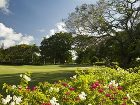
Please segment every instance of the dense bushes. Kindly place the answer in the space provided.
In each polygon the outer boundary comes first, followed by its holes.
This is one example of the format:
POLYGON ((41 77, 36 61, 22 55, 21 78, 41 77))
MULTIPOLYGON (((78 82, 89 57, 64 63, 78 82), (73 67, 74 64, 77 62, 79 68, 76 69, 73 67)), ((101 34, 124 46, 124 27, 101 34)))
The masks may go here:
POLYGON ((60 81, 60 80, 53 84, 47 83, 49 82, 40 83, 36 86, 32 87, 28 87, 28 83, 31 79, 30 78, 30 74, 26 74, 20 75, 21 81, 21 83, 17 86, 13 85, 13 86, 5 84, 4 83, 3 90, 3 91, 6 90, 6 97, 5 95, 0 97, 2 101, 1 102, 2 105, 4 104, 9 105, 9 103, 13 103, 11 105, 19 104, 22 105, 74 105, 139 105, 136 103, 140 103, 140 72, 136 73, 130 73, 120 68, 117 68, 117 70, 105 67, 96 67, 92 68, 86 68, 81 70, 77 70, 75 76, 71 77, 70 76, 70 80, 66 80, 60 81))

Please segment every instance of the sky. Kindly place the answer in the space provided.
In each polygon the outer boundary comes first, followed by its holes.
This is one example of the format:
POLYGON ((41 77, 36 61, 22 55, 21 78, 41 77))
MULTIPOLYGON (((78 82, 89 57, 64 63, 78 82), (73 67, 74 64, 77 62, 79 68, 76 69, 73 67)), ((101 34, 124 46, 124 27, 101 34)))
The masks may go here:
POLYGON ((39 45, 40 44, 43 37, 48 37, 52 35, 56 32, 63 31, 63 32, 67 32, 68 31, 62 27, 66 25, 62 22, 62 19, 66 19, 71 12, 73 12, 76 7, 82 4, 86 3, 89 4, 94 3, 98 0, 0 0, 0 46, 3 42, 5 47, 5 48, 18 44, 35 44, 39 45))

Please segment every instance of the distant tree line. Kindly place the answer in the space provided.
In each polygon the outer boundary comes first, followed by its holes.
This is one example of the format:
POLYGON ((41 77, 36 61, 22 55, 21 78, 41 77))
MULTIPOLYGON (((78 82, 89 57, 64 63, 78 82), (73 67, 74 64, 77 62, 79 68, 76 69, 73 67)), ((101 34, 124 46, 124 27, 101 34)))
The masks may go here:
POLYGON ((27 64, 25 65, 32 64, 38 64, 40 59, 38 55, 37 57, 37 53, 39 53, 39 48, 37 46, 33 45, 20 44, 22 45, 18 45, 10 47, 6 49, 5 50, 2 46, 0 49, 0 64, 4 64, 9 65, 13 64, 14 66, 14 64, 18 65, 27 64))
POLYGON ((50 37, 48 38, 44 38, 42 41, 40 46, 33 45, 29 45, 23 44, 10 47, 5 49, 2 46, 0 49, 0 64, 14 64, 21 65, 37 64, 68 64, 72 63, 83 64, 93 64, 93 62, 96 62, 98 58, 96 52, 96 48, 98 44, 98 42, 96 39, 96 37, 85 35, 72 35, 72 33, 67 33, 59 32, 61 33, 56 33, 50 37), (75 52, 76 60, 73 60, 72 52, 75 52))
POLYGON ((61 33, 56 33, 48 38, 44 38, 42 41, 40 46, 32 45, 27 45, 23 44, 10 47, 6 49, 5 50, 2 46, 0 49, 0 64, 6 64, 27 65, 31 65, 36 64, 34 65, 51 64, 69 64, 73 63, 80 64, 85 64, 92 65, 98 62, 102 62, 104 64, 110 64, 113 62, 118 62, 120 67, 125 67, 121 65, 124 64, 122 57, 127 56, 125 54, 130 53, 131 50, 134 52, 132 53, 134 58, 130 66, 134 67, 139 62, 135 59, 138 58, 140 54, 140 34, 139 29, 140 31, 140 25, 138 25, 135 32, 136 34, 136 38, 135 42, 129 44, 129 42, 125 33, 123 32, 119 32, 118 36, 110 37, 105 37, 103 40, 102 37, 86 35, 72 35, 72 33, 67 33, 59 32, 61 33), (74 61, 73 59, 72 52, 75 52, 76 59, 74 61), (122 50, 126 50, 124 51, 125 55, 120 56, 121 53, 122 55, 122 50), (130 48, 135 46, 136 47, 134 51, 134 48, 133 50, 130 48), (118 40, 122 43, 121 46, 118 40))

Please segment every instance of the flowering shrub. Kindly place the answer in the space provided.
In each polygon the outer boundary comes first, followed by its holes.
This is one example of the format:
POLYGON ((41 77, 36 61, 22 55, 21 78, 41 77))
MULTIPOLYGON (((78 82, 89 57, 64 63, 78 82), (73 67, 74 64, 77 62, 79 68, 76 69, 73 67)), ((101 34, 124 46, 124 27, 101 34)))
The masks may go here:
POLYGON ((6 84, 3 85, 3 90, 6 90, 7 96, 0 96, 1 101, 0 104, 3 105, 137 105, 140 101, 140 73, 130 73, 120 68, 116 70, 110 68, 102 67, 95 67, 93 68, 81 70, 77 70, 75 75, 68 80, 58 81, 57 83, 51 84, 47 82, 41 83, 40 82, 37 86, 31 87, 29 87, 27 83, 31 81, 30 74, 28 73, 20 75, 21 79, 21 83, 17 86, 13 85, 13 86, 6 84))

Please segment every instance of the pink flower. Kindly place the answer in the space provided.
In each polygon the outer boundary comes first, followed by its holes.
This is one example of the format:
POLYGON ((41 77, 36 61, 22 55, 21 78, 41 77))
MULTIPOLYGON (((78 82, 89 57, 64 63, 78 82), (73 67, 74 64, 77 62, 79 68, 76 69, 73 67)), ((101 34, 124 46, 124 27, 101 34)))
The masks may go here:
POLYGON ((123 87, 122 86, 118 86, 118 90, 123 90, 123 87))
POLYGON ((94 84, 92 84, 91 87, 92 89, 96 89, 98 87, 94 84))
POLYGON ((72 87, 68 88, 72 91, 74 91, 76 89, 72 87))
POLYGON ((106 97, 110 97, 112 95, 110 94, 105 94, 106 97))
POLYGON ((101 93, 105 91, 103 89, 99 89, 98 92, 101 93))
POLYGON ((94 84, 98 87, 99 85, 100 87, 99 81, 96 81, 94 84))
POLYGON ((32 91, 35 91, 37 89, 34 85, 34 87, 32 87, 32 91))
POLYGON ((91 84, 91 89, 95 89, 100 86, 99 82, 97 81, 91 84))

